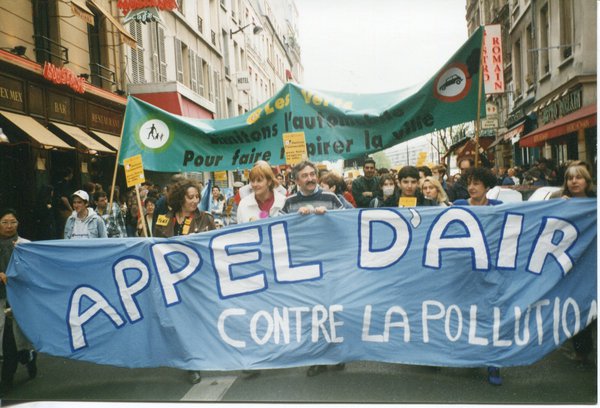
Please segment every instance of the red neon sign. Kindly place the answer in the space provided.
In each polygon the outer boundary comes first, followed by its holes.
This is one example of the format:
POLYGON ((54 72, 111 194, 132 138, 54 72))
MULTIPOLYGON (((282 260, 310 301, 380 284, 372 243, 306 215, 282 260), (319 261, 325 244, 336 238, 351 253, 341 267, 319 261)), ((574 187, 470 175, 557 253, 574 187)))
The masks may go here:
POLYGON ((172 10, 177 8, 177 4, 176 0, 118 0, 117 5, 126 15, 129 11, 139 9, 151 7, 155 7, 161 10, 172 10))
POLYGON ((67 85, 76 92, 81 94, 85 93, 85 86, 86 82, 84 78, 78 77, 74 72, 69 69, 65 67, 59 68, 49 62, 45 62, 43 70, 43 77, 48 80, 54 83, 60 85, 67 85))

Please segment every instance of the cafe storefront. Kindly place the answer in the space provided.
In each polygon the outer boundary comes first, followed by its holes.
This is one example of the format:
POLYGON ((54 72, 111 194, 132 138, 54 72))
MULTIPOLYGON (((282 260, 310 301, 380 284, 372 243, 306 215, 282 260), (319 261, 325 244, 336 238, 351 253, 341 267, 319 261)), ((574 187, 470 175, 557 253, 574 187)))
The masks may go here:
POLYGON ((116 157, 120 144, 120 135, 126 102, 126 98, 92 85, 65 67, 59 68, 47 62, 44 66, 23 57, 0 50, 0 162, 0 201, 2 205, 14 208, 19 212, 21 221, 20 232, 24 237, 33 236, 32 216, 37 192, 41 186, 56 183, 67 168, 73 169, 72 189, 79 189, 87 182, 101 183, 107 192, 111 185, 116 157))
POLYGON ((538 103, 535 109, 537 113, 538 127, 524 136, 519 142, 520 146, 528 148, 537 147, 543 150, 545 157, 550 158, 558 165, 570 160, 583 160, 595 166, 596 160, 597 126, 597 109, 595 100, 584 101, 584 87, 578 86, 554 94, 544 101, 538 103))

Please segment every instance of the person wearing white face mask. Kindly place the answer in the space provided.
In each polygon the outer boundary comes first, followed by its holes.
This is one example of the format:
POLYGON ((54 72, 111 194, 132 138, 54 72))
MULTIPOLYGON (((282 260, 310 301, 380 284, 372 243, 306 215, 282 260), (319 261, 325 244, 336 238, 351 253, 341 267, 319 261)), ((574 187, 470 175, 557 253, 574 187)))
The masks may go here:
POLYGON ((395 182, 393 177, 389 174, 385 174, 379 178, 379 186, 380 194, 371 201, 369 207, 373 208, 384 207, 398 207, 400 192, 395 182))

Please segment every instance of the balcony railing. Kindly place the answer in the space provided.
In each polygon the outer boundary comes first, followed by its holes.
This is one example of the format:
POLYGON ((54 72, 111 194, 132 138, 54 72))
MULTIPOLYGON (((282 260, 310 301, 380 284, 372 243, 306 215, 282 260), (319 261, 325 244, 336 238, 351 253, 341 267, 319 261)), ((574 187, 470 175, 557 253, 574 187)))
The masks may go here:
POLYGON ((69 63, 68 48, 63 46, 59 43, 47 37, 40 35, 34 35, 35 45, 36 61, 41 64, 48 62, 61 66, 69 63))
POLYGON ((106 81, 111 86, 116 84, 115 76, 115 72, 104 66, 98 63, 90 63, 91 79, 91 83, 96 86, 103 88, 106 81))

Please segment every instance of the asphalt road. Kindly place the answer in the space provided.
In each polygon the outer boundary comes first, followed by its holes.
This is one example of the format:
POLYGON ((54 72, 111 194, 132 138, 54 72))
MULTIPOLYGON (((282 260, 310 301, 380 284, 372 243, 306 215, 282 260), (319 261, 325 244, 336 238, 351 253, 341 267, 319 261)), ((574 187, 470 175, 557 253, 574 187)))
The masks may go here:
POLYGON ((592 364, 583 365, 569 358, 572 346, 568 343, 533 366, 502 368, 503 386, 493 386, 487 383, 485 368, 440 368, 369 362, 349 362, 344 371, 329 371, 315 377, 306 377, 306 368, 264 370, 259 376, 251 379, 243 378, 240 372, 205 372, 199 385, 190 385, 186 372, 170 368, 148 369, 126 369, 80 362, 40 354, 38 378, 28 380, 25 368, 20 365, 13 389, 4 396, 2 405, 18 404, 29 401, 78 401, 211 402, 276 402, 299 403, 309 402, 368 403, 425 403, 546 404, 597 404, 597 383, 596 352, 592 364))

